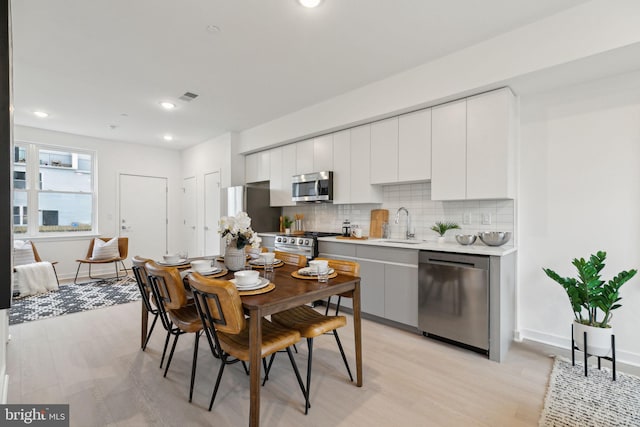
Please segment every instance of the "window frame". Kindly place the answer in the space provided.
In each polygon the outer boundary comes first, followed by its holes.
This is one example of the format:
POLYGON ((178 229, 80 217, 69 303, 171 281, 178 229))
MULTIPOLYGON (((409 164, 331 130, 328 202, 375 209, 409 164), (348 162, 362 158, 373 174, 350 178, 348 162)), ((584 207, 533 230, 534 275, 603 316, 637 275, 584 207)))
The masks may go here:
MULTIPOLYGON (((14 239, 61 239, 94 236, 98 235, 98 188, 97 165, 97 151, 69 146, 64 146, 21 140, 15 140, 14 149, 20 147, 24 148, 26 152, 26 159, 25 163, 13 161, 12 167, 15 172, 15 165, 25 165, 26 189, 14 189, 12 180, 12 201, 15 191, 25 192, 27 197, 27 229, 25 233, 15 233, 15 227, 13 231, 14 239), (47 150, 81 154, 91 156, 90 191, 66 191, 42 190, 42 174, 40 170, 40 153, 47 150), (40 194, 76 194, 91 195, 91 230, 83 231, 40 231, 40 216, 39 198, 40 194)), ((56 168, 58 166, 50 165, 46 167, 56 168)), ((60 167, 64 169, 75 170, 72 168, 60 167)))

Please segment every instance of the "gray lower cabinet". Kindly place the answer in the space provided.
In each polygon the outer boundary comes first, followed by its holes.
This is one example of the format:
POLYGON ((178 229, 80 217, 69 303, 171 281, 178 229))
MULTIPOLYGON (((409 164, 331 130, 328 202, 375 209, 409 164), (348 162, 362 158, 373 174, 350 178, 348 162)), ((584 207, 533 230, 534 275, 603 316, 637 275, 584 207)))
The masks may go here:
POLYGON ((417 327, 418 323, 418 269, 413 267, 404 266, 389 264, 384 265, 385 296, 384 301, 384 318, 408 325, 417 327))
MULTIPOLYGON (((360 264, 361 286, 361 306, 362 312, 373 315, 417 328, 418 292, 418 250, 361 246, 345 243, 319 242, 319 252, 321 257, 351 260, 356 261, 360 264)), ((352 304, 350 298, 342 298, 341 306, 351 308, 352 304)))
POLYGON ((274 235, 261 235, 259 234, 262 240, 261 245, 263 247, 265 247, 269 249, 269 251, 274 251, 275 237, 274 235))

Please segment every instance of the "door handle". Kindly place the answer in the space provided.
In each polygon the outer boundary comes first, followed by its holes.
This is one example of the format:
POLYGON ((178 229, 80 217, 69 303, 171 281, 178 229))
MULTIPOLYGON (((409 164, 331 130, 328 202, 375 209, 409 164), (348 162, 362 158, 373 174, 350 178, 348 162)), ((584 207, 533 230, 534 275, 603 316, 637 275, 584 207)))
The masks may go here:
POLYGON ((205 231, 208 231, 209 229, 208 225, 207 227, 206 225, 204 228, 205 231))
POLYGON ((196 226, 191 226, 191 227, 194 231, 196 228, 196 226))

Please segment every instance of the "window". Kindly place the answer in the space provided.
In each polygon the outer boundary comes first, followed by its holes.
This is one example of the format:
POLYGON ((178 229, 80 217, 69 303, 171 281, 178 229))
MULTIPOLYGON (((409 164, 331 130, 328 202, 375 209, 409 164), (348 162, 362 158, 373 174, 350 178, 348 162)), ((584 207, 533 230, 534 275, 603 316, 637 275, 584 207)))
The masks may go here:
POLYGON ((95 153, 65 148, 54 148, 32 143, 28 144, 17 143, 14 152, 14 201, 13 205, 14 233, 32 236, 59 233, 92 232, 95 227, 95 182, 94 175, 95 153))

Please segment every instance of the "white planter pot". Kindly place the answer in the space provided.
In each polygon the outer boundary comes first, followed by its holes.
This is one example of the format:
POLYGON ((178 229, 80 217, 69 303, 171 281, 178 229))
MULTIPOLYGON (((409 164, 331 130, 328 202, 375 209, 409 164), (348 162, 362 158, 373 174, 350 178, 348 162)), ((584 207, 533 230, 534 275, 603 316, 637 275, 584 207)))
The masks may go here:
POLYGON ((587 331, 587 353, 591 355, 605 357, 611 357, 611 337, 614 333, 613 328, 601 328, 584 325, 578 322, 573 322, 573 333, 576 344, 581 351, 584 351, 584 332, 587 331))
POLYGON ((437 237, 437 243, 440 244, 444 244, 446 239, 444 236, 439 236, 441 237, 437 237))

